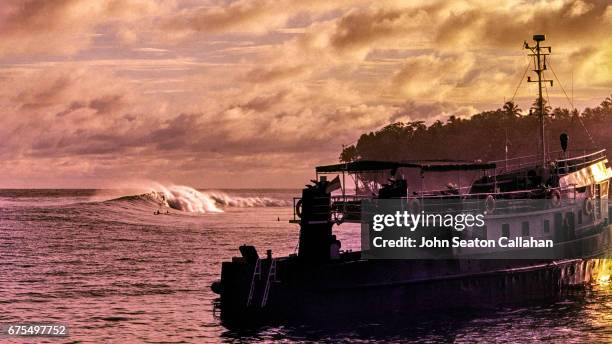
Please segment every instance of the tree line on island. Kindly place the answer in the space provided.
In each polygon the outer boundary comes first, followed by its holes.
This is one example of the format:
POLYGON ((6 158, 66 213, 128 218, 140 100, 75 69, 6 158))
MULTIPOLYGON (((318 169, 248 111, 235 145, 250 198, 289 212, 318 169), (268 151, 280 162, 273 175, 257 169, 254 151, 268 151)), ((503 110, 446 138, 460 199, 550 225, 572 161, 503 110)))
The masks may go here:
MULTIPOLYGON (((407 160, 428 160, 441 159, 473 161, 478 160, 486 161, 503 160, 506 156, 506 145, 508 149, 508 158, 537 154, 539 138, 539 122, 535 102, 534 107, 525 114, 514 102, 506 102, 501 108, 476 114, 466 119, 450 116, 445 123, 439 120, 428 126, 422 121, 403 122, 391 123, 378 131, 362 134, 356 144, 345 147, 340 154, 340 162, 348 162, 361 159, 390 161, 407 160)), ((566 132, 569 136, 569 151, 574 156, 587 150, 607 148, 609 155, 612 151, 612 136, 608 133, 612 125, 612 95, 595 108, 586 108, 581 112, 559 107, 553 109, 544 103, 547 150, 551 152, 560 151, 559 134, 566 132)), ((551 153, 550 158, 556 158, 558 153, 551 153)))

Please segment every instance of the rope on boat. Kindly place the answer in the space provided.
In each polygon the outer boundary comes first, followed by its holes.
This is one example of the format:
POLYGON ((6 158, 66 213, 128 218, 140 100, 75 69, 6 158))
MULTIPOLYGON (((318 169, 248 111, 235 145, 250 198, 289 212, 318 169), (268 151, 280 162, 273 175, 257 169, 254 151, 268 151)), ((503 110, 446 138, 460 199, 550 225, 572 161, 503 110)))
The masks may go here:
MULTIPOLYGON (((576 110, 572 100, 571 100, 561 82, 557 76, 553 68, 549 57, 548 65, 554 76, 561 88, 565 96, 573 110, 576 110)), ((587 134, 587 135, 594 146, 599 147, 600 147, 595 141, 586 127, 583 122, 580 116, 578 114, 578 119, 581 125, 587 134)))
POLYGON ((515 97, 528 71, 531 64, 531 61, 529 60, 524 72, 518 84, 510 101, 510 102, 514 102, 515 97))

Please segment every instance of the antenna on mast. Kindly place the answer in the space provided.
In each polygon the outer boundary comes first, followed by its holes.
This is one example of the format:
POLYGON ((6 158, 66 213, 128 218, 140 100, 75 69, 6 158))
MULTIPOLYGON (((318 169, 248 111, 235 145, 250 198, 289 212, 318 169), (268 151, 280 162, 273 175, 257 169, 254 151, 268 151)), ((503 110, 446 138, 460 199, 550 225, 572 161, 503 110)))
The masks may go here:
POLYGON ((528 77, 527 82, 538 82, 538 98, 537 102, 538 108, 538 114, 540 122, 540 131, 539 154, 542 160, 541 162, 543 167, 545 167, 547 162, 547 157, 545 137, 545 124, 543 98, 543 83, 550 82, 551 88, 553 85, 553 81, 544 79, 543 73, 547 69, 546 58, 551 52, 551 46, 541 46, 540 43, 545 40, 545 35, 541 34, 537 34, 532 36, 535 43, 535 46, 531 46, 526 42, 524 42, 524 48, 529 49, 532 53, 528 55, 534 58, 534 67, 533 71, 537 73, 537 80, 531 80, 531 77, 528 77), (548 52, 544 54, 543 50, 548 50, 548 52))

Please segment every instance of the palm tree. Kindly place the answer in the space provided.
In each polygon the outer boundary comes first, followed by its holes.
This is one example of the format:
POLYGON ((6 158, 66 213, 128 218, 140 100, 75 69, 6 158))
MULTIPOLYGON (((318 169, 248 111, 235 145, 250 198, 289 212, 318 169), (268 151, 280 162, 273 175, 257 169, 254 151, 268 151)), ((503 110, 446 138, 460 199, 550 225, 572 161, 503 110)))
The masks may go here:
MULTIPOLYGON (((550 113, 552 109, 552 107, 548 105, 547 106, 547 101, 544 99, 542 99, 543 114, 544 116, 548 116, 550 113)), ((532 103, 532 109, 536 111, 533 112, 534 115, 537 115, 539 110, 538 98, 532 103)), ((530 114, 532 113, 530 110, 530 114)))
POLYGON ((349 162, 357 160, 359 158, 359 154, 357 149, 354 145, 350 145, 352 146, 344 147, 339 158, 341 162, 349 162))
POLYGON ((610 96, 605 98, 605 99, 600 105, 601 108, 608 111, 612 109, 612 95, 610 96))
POLYGON ((519 117, 522 111, 517 104, 516 104, 512 101, 507 101, 503 106, 503 110, 507 117, 512 117, 510 118, 519 117))

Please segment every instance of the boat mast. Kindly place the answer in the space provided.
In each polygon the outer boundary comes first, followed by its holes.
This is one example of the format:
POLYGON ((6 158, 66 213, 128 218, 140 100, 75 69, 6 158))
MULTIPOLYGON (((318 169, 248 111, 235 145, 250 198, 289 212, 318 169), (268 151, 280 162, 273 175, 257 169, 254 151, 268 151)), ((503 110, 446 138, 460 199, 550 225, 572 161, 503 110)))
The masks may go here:
POLYGON ((545 136, 545 125, 543 97, 543 83, 550 82, 551 88, 553 85, 553 81, 543 79, 543 72, 547 69, 546 64, 546 56, 551 53, 551 46, 540 46, 540 42, 545 41, 545 35, 541 34, 537 34, 533 36, 533 40, 536 42, 535 46, 531 46, 526 42, 524 42, 524 48, 531 50, 531 55, 534 59, 534 67, 533 71, 537 73, 537 81, 528 77, 528 82, 538 82, 538 98, 537 102, 540 125, 539 152, 541 159, 542 167, 545 167, 547 162, 547 158, 545 136), (541 51, 545 49, 548 49, 548 54, 541 51))

